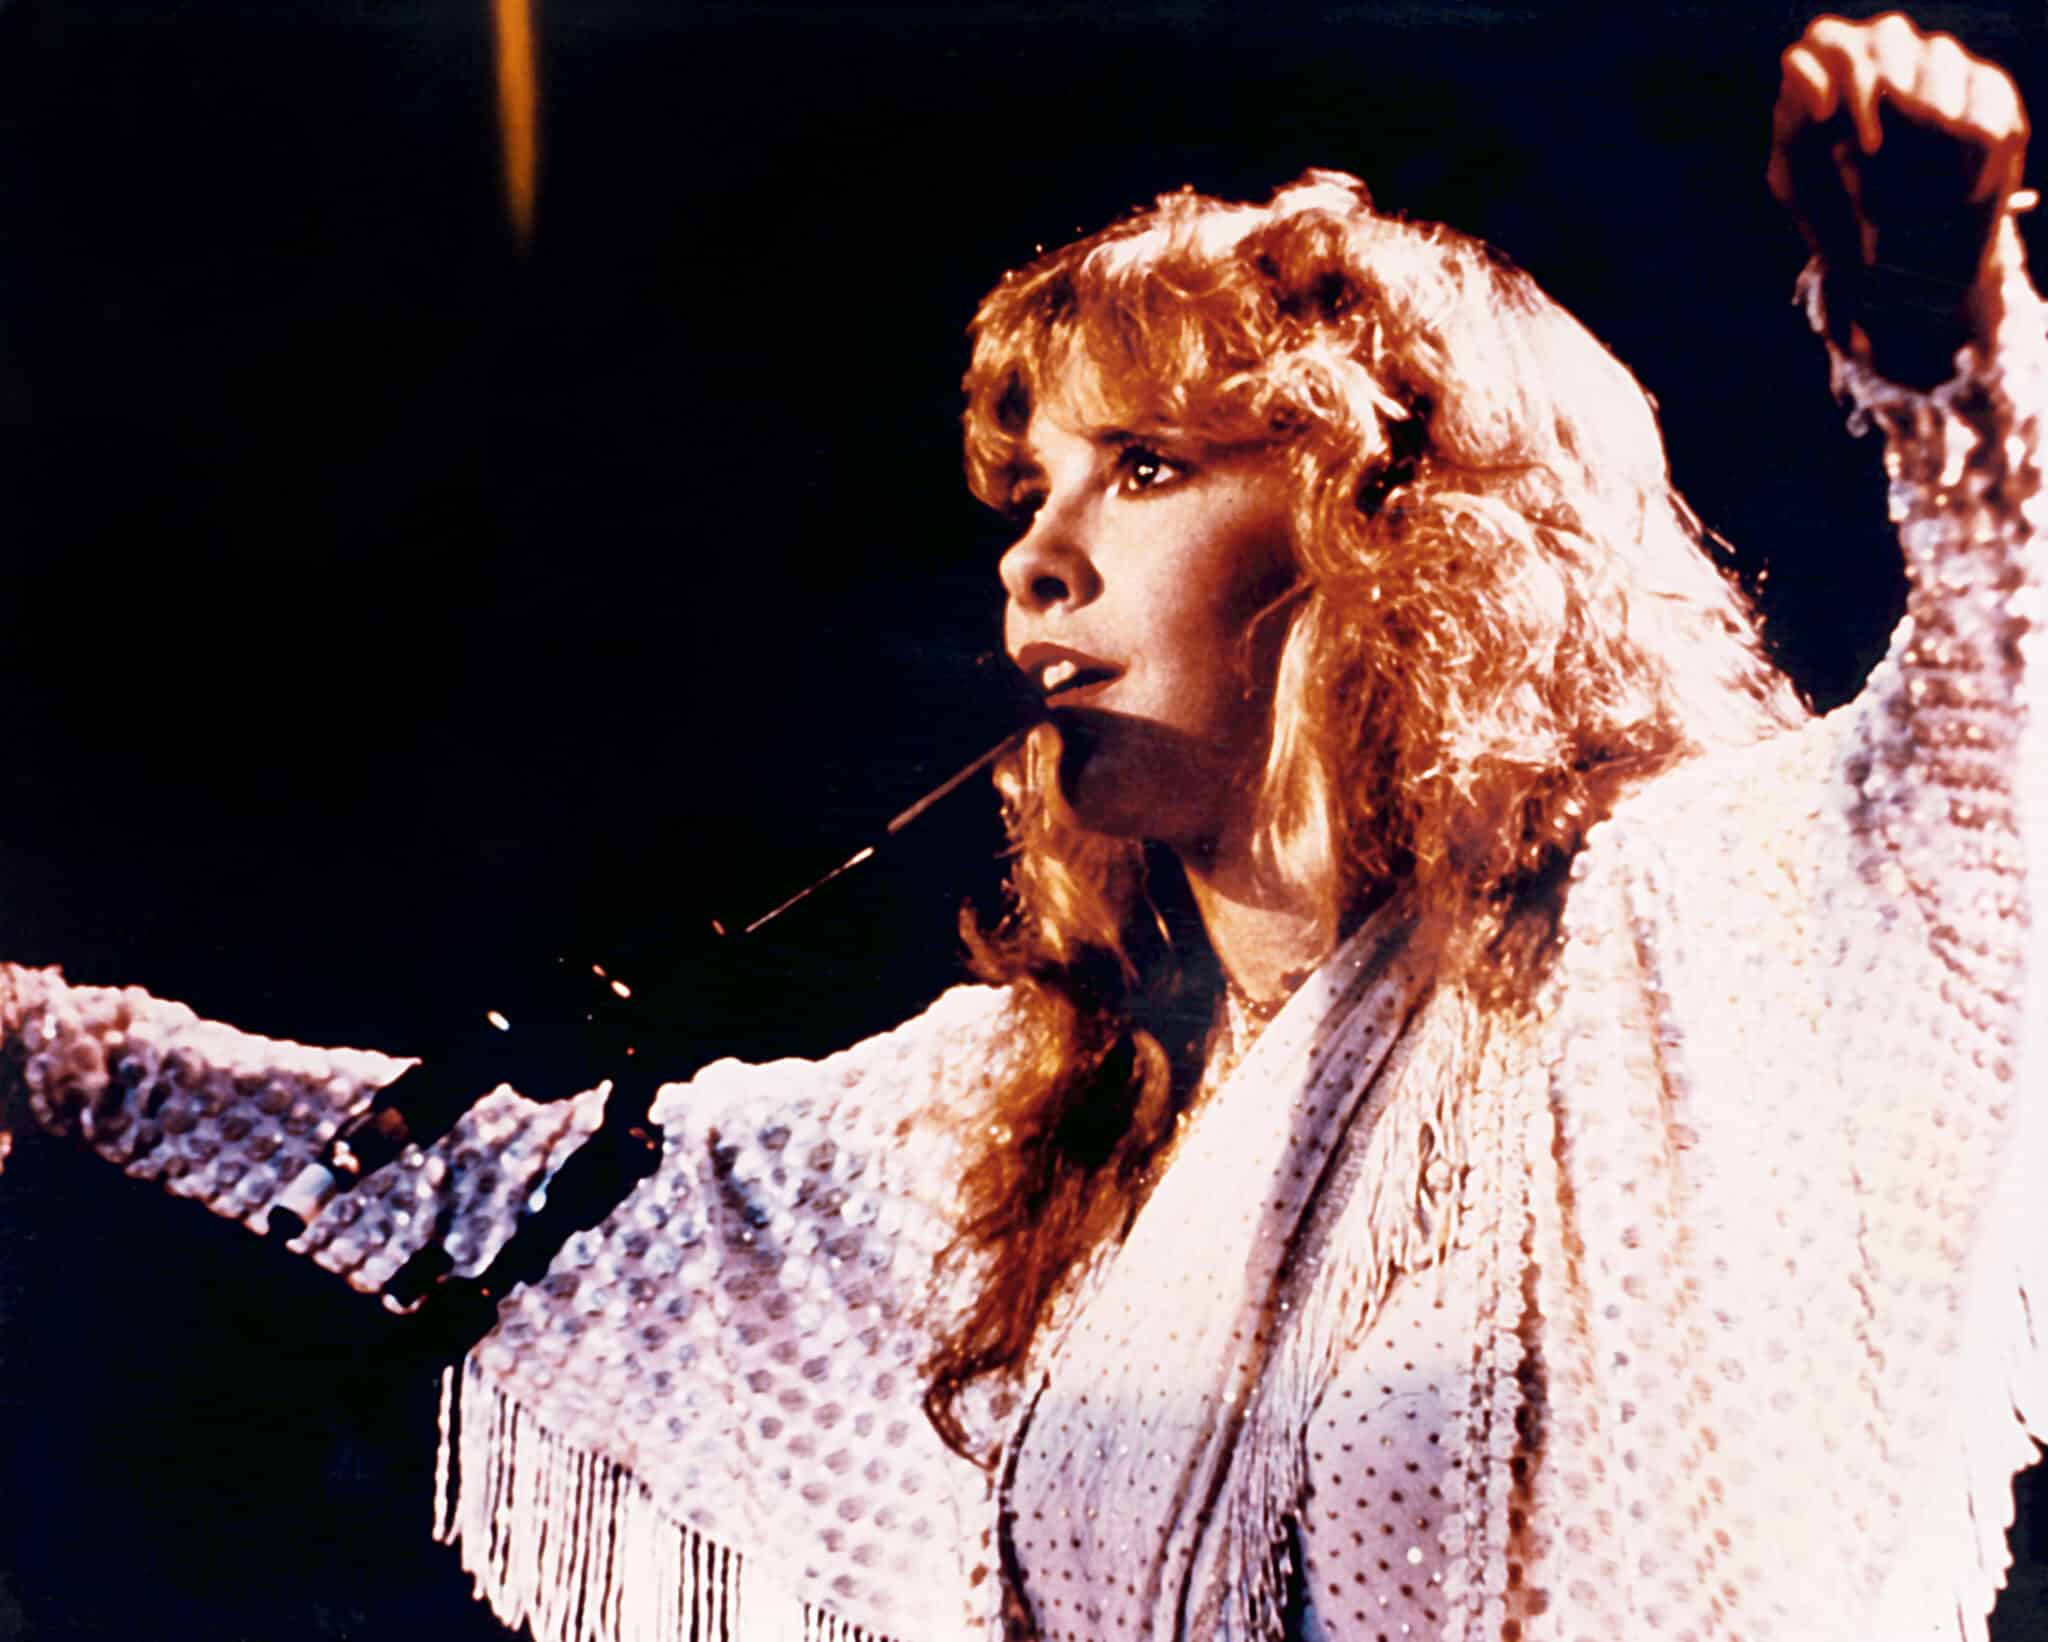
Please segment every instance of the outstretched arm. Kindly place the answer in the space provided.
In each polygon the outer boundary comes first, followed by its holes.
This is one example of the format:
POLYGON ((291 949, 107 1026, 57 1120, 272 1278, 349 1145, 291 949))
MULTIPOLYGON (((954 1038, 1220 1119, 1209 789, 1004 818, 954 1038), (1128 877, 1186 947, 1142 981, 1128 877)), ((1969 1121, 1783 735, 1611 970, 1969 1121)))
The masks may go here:
POLYGON ((19 1100, 45 1129, 71 1134, 127 1172, 265 1233, 279 1208, 310 1222, 292 1245, 363 1292, 376 1292, 429 1243, 440 1245, 450 1269, 468 1276, 484 1269, 515 1230, 532 1197, 603 1120, 602 1091, 541 1105, 503 1086, 482 1096, 440 1140, 411 1147, 349 1190, 338 1191, 320 1163, 338 1132, 411 1064, 373 1051, 317 1048, 246 1034, 140 990, 70 985, 57 971, 0 966, 0 1114, 19 1100))

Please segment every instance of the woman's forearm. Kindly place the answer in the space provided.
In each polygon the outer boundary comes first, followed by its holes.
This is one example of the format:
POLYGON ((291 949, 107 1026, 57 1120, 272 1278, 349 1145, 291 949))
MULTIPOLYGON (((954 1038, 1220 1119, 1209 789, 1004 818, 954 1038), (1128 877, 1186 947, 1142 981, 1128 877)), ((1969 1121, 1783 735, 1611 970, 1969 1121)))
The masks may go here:
POLYGON ((559 1102, 536 1103, 503 1086, 484 1095, 445 1135, 427 1147, 413 1146, 348 1190, 323 1168, 330 1143, 410 1063, 375 1051, 311 1047, 241 1032, 136 988, 73 987, 55 970, 0 966, 0 1081, 47 1130, 74 1135, 132 1177, 159 1181, 171 1192, 265 1234, 274 1209, 287 1208, 308 1223, 290 1245, 364 1292, 377 1292, 409 1260, 434 1243, 458 1275, 481 1271, 511 1234, 539 1191, 603 1118, 602 1089, 559 1102))
POLYGON ((262 1232, 279 1197, 322 1153, 347 1120, 368 1107, 377 1089, 403 1072, 407 1062, 370 1051, 320 1049, 254 1036, 201 1018, 190 1009, 135 988, 72 986, 56 970, 8 967, 0 975, 0 1062, 41 1126, 60 1134, 76 1134, 91 1148, 137 1178, 161 1180, 169 1190, 262 1232))
MULTIPOLYGON (((2026 703, 2038 657, 2043 543, 2048 537, 2048 500, 2042 478, 2042 425, 2048 417, 2048 348, 2042 304, 2028 280, 2016 234, 2008 220, 1994 254, 1996 313, 1994 334, 1963 350, 1956 377, 1926 394, 1899 388, 1850 355, 1831 348, 1836 384, 1884 435, 1892 517, 1900 532, 1909 578, 1907 618, 1866 688, 1845 753, 1865 807, 1951 967, 1989 983, 2016 958, 2029 892, 2025 878, 2028 771, 2038 767, 2040 729, 2026 703)), ((1812 290, 1817 326, 1827 323, 1812 290)))

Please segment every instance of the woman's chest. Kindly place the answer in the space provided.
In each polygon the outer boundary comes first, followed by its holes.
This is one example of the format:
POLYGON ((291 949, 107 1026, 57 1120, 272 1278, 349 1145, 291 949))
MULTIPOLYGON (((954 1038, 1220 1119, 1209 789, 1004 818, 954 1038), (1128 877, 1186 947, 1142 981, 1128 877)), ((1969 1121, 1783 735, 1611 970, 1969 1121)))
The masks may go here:
POLYGON ((1456 1249, 1441 1266, 1397 1280, 1366 1331, 1347 1348, 1298 1427, 1275 1444, 1194 1383, 1159 1407, 1053 1374, 1032 1403, 1003 1480, 1002 1533, 1005 1572, 1039 1642, 1090 1642, 1164 1634, 1183 1624, 1204 1547, 1219 1519, 1243 1508, 1213 1478, 1231 1467, 1202 1464, 1205 1449, 1251 1442, 1276 1447, 1254 1464, 1287 1493, 1285 1565, 1273 1568, 1289 1640, 1431 1638, 1442 1631, 1445 1528, 1454 1509, 1457 1419, 1469 1386, 1474 1304, 1471 1253, 1456 1249), (1205 1419, 1207 1432, 1188 1431, 1189 1419, 1205 1419))

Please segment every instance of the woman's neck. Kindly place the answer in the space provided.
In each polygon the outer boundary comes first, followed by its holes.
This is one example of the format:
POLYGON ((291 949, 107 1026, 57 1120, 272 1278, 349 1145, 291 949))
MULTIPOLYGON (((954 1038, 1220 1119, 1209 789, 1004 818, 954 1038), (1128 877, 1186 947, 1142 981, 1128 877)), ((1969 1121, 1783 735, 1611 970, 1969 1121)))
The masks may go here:
POLYGON ((1306 896, 1274 883, 1240 852, 1180 856, 1191 893, 1213 950, 1229 982, 1256 1004, 1276 1004, 1286 999, 1307 972, 1327 954, 1327 927, 1306 896))

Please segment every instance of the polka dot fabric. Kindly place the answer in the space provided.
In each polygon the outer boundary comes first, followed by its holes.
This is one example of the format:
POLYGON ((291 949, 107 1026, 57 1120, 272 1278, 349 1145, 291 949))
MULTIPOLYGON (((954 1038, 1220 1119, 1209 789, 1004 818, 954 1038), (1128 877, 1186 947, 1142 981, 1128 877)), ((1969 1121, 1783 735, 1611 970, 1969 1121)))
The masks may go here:
POLYGON ((200 1018, 184 1005, 157 999, 142 990, 68 986, 56 971, 0 967, 0 1078, 21 1087, 38 1122, 59 1133, 75 1132, 95 1151, 135 1178, 161 1181, 167 1190, 263 1231, 276 1198, 321 1154, 344 1122, 409 1063, 367 1051, 319 1049, 257 1037, 200 1018))
POLYGON ((1444 1532, 1452 1498, 1456 1413, 1470 1392, 1469 1359, 1476 1297, 1470 1251, 1398 1284, 1353 1350, 1348 1353, 1311 1417, 1306 1433, 1307 1479, 1301 1507, 1300 1630, 1303 1642, 1421 1642, 1441 1636, 1446 1613, 1444 1532))
POLYGON ((487 1096, 431 1147, 414 1147, 349 1190, 339 1191, 320 1164, 330 1140, 410 1063, 369 1051, 313 1048, 239 1032, 137 989, 69 987, 55 971, 0 968, 0 1074, 18 1082, 40 1122, 58 1132, 73 1130, 132 1177, 160 1181, 171 1191, 264 1233, 274 1207, 287 1206, 311 1222, 291 1245, 365 1293, 377 1293, 411 1257, 438 1239, 460 1275, 480 1272, 514 1232, 530 1198, 603 1120, 601 1091, 542 1106, 502 1087, 487 1096))

